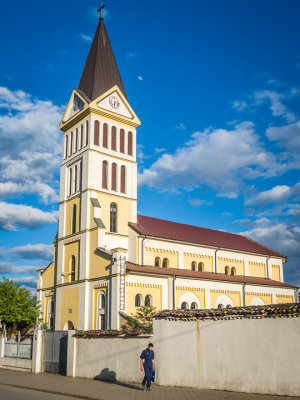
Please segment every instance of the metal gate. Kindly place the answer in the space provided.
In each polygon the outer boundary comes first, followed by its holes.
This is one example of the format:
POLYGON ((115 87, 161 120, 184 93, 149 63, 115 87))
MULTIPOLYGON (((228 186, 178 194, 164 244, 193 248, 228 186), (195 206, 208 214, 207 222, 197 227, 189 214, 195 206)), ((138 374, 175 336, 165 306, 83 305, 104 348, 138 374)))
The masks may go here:
POLYGON ((67 362, 68 335, 68 331, 46 331, 45 334, 44 359, 44 372, 58 373, 64 375, 66 374, 67 362))

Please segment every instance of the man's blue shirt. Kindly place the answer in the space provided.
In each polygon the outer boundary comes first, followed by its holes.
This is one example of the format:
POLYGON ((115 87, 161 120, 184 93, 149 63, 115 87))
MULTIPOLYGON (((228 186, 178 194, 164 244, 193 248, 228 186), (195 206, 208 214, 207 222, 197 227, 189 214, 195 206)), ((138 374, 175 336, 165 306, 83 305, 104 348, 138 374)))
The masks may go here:
POLYGON ((153 351, 146 348, 141 354, 140 358, 143 360, 144 360, 144 366, 149 368, 153 368, 153 365, 152 360, 154 360, 154 353, 153 351))

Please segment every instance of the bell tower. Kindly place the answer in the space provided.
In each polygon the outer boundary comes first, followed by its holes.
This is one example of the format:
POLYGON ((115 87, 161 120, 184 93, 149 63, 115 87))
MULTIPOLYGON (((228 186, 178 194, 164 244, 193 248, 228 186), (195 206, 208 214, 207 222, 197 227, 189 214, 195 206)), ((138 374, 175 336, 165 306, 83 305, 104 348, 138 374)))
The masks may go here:
MULTIPOLYGON (((64 134, 63 143, 63 156, 60 179, 59 225, 57 241, 56 274, 56 285, 68 284, 76 286, 76 282, 85 282, 98 277, 111 275, 107 261, 114 253, 123 254, 123 258, 127 259, 128 243, 128 223, 137 221, 137 173, 136 150, 136 128, 140 125, 140 121, 130 106, 106 30, 103 18, 100 18, 78 86, 74 89, 61 121, 60 128, 64 134)), ((78 312, 79 320, 76 327, 83 329, 92 329, 86 315, 91 311, 88 299, 89 286, 86 282, 84 291, 80 287, 79 307, 86 307, 83 313, 78 312)), ((60 329, 62 324, 59 313, 56 313, 56 329, 60 329)), ((62 290, 57 289, 57 303, 63 303, 62 290)))

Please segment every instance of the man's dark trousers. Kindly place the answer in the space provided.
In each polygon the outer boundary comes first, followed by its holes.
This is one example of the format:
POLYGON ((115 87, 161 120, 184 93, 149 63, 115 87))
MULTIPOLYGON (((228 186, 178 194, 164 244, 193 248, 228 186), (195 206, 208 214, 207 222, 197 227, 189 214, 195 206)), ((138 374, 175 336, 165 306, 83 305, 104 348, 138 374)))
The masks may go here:
POLYGON ((146 365, 145 364, 144 369, 145 375, 143 380, 142 385, 145 385, 146 383, 147 388, 150 388, 151 386, 151 382, 153 374, 153 366, 150 367, 146 365))

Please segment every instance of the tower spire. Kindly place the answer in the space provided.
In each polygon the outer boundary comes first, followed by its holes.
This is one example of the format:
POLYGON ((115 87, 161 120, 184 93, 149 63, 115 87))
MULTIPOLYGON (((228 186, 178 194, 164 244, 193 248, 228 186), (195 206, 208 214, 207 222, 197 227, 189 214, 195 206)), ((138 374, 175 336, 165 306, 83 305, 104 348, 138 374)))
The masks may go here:
POLYGON ((114 86, 117 85, 126 98, 127 98, 121 77, 113 52, 105 26, 102 14, 102 11, 105 5, 101 1, 101 5, 99 9, 100 15, 99 22, 91 46, 80 80, 77 90, 81 91, 92 101, 94 100, 106 92, 114 86))

